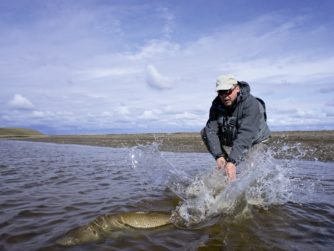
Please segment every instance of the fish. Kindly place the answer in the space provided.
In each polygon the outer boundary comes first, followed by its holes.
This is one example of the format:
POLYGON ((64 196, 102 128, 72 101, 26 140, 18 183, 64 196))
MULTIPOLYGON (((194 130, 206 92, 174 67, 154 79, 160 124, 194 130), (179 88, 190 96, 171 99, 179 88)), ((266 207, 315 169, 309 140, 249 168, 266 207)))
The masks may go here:
POLYGON ((128 229, 153 229, 173 224, 171 220, 171 213, 159 212, 125 212, 127 213, 110 214, 99 216, 96 219, 89 223, 78 227, 69 231, 63 236, 56 241, 57 244, 63 246, 69 246, 80 245, 89 243, 102 241, 105 237, 109 235, 114 231, 128 229))

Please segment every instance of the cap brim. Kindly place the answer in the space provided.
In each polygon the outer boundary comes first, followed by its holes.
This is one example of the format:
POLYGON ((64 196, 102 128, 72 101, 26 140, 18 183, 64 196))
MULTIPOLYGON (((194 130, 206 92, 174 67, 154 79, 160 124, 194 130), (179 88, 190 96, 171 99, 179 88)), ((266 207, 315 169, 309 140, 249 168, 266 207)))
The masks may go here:
POLYGON ((222 90, 227 91, 225 90, 229 90, 235 86, 232 84, 223 84, 216 87, 216 89, 217 91, 222 90))

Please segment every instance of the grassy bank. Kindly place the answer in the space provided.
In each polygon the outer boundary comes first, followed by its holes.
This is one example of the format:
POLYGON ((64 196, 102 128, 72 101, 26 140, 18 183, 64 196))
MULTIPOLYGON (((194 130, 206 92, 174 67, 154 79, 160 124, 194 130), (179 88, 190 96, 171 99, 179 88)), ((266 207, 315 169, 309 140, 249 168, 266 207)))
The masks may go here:
POLYGON ((37 137, 46 136, 41 133, 35 130, 23 128, 0 128, 0 138, 8 138, 27 137, 37 137))
MULTIPOLYGON (((136 134, 121 134, 99 135, 73 135, 51 136, 44 135, 35 131, 29 130, 22 136, 13 137, 14 134, 8 138, 31 141, 56 143, 67 144, 78 144, 118 148, 121 147, 129 147, 148 144, 155 142, 159 143, 159 148, 161 151, 184 152, 207 152, 206 148, 202 141, 199 133, 158 133, 136 134)), ((294 158, 297 156, 302 159, 310 160, 333 161, 334 139, 334 131, 291 131, 287 132, 273 132, 272 137, 269 143, 272 147, 277 157, 284 158, 294 158)), ((0 129, 0 135, 3 135, 0 129)), ((17 133, 21 131, 13 131, 17 133)))

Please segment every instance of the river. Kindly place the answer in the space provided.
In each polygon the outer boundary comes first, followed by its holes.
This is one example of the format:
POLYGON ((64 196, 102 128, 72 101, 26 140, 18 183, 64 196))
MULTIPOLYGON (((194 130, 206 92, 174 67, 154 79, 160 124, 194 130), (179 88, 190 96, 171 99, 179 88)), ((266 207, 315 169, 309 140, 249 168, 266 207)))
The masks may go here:
POLYGON ((237 180, 231 183, 227 182, 224 173, 215 169, 214 159, 207 153, 181 153, 159 152, 157 144, 127 148, 112 148, 3 140, 0 141, 0 250, 64 250, 54 242, 69 230, 94 220, 97 216, 105 214, 140 211, 174 212, 181 219, 178 226, 149 230, 124 231, 106 238, 101 242, 69 247, 65 250, 303 250, 332 250, 334 245, 334 162, 306 161, 298 158, 290 159, 275 159, 270 149, 239 167, 237 180))

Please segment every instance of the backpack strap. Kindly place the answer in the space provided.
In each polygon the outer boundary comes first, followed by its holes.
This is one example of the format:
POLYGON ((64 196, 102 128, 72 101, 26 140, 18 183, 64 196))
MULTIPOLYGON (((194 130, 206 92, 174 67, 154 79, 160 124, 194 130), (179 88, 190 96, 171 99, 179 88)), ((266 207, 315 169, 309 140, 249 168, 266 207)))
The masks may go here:
POLYGON ((256 96, 257 101, 261 104, 263 108, 263 112, 265 121, 267 121, 266 107, 265 102, 261 99, 257 97, 256 96))

